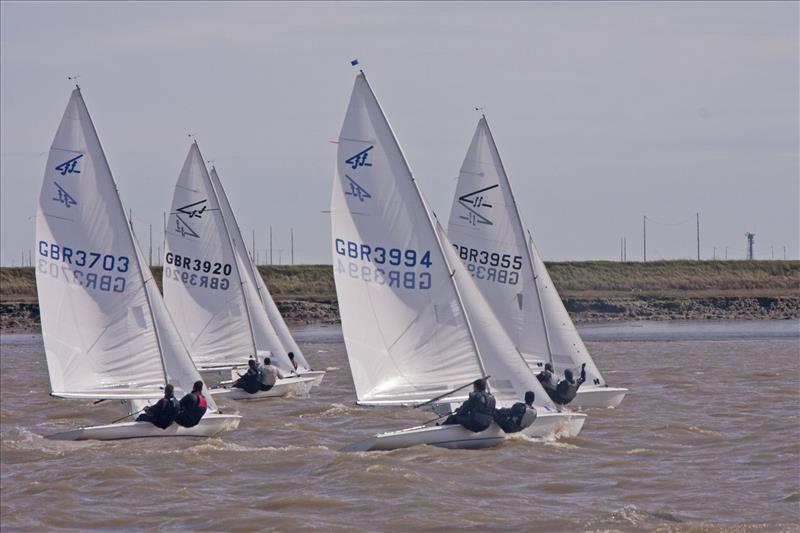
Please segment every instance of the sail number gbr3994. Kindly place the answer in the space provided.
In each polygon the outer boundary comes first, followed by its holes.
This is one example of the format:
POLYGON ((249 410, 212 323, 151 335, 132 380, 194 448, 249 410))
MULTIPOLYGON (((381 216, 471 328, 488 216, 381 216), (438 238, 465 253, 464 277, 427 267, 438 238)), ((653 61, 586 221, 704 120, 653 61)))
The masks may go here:
POLYGON ((426 290, 431 288, 431 274, 428 270, 431 266, 431 255, 430 251, 421 252, 414 249, 403 249, 380 246, 369 245, 352 241, 336 238, 334 248, 338 256, 334 274, 361 280, 367 282, 399 289, 426 290))

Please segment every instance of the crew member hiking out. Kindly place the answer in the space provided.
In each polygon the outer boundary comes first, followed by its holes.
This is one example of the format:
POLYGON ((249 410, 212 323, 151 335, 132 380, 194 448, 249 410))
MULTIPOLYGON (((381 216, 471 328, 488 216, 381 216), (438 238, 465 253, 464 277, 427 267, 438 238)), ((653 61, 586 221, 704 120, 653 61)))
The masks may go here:
POLYGON ((164 391, 164 397, 155 404, 144 408, 144 412, 137 417, 136 421, 150 422, 161 429, 166 429, 171 425, 177 416, 180 410, 180 405, 178 401, 174 396, 174 389, 172 384, 166 384, 164 391))
POLYGON ((555 401, 557 393, 557 385, 552 364, 550 363, 546 363, 543 371, 536 376, 539 381, 551 400, 555 401))
POLYGON ((473 391, 465 402, 451 415, 444 421, 442 425, 460 424, 467 429, 474 432, 479 432, 489 428, 493 421, 495 405, 495 398, 490 393, 486 391, 486 381, 483 379, 478 379, 473 384, 473 391))
POLYGON ((559 382, 557 386, 556 397, 552 399, 558 404, 563 405, 569 404, 576 397, 578 389, 582 383, 584 383, 586 376, 585 368, 586 364, 584 363, 581 368, 581 374, 577 381, 574 380, 572 371, 569 369, 564 370, 564 379, 559 382))
POLYGON ((188 428, 196 426, 207 411, 208 405, 206 398, 202 395, 203 385, 203 381, 196 381, 191 392, 183 396, 180 401, 180 412, 174 421, 180 425, 188 428))
POLYGON ((527 391, 524 398, 524 403, 518 402, 514 404, 511 408, 505 408, 497 409, 494 414, 494 421, 507 434, 519 432, 533 424, 537 416, 537 412, 533 404, 536 395, 531 391, 527 391))
POLYGON ((288 351, 288 357, 293 367, 294 372, 297 373, 298 365, 298 364, 295 359, 294 353, 290 351, 289 353, 288 351))
POLYGON ((284 377, 283 373, 278 368, 271 364, 271 359, 267 356, 264 360, 264 365, 261 369, 260 380, 259 386, 261 391, 268 391, 274 386, 278 378, 283 379, 284 377))
POLYGON ((234 382, 232 386, 237 388, 241 388, 250 394, 254 394, 260 390, 260 378, 261 372, 255 359, 248 359, 248 368, 247 372, 234 382))

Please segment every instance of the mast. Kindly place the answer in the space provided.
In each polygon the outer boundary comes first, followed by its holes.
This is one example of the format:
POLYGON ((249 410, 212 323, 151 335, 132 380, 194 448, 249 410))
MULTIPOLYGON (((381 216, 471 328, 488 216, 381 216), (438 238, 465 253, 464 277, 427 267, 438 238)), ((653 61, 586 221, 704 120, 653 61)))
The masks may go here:
MULTIPOLYGON (((257 345, 249 307, 246 292, 243 288, 245 282, 241 274, 239 267, 238 255, 230 232, 228 228, 223 209, 220 204, 219 196, 215 188, 212 180, 208 177, 209 184, 217 204, 220 210, 220 214, 228 241, 234 256, 234 262, 240 282, 239 290, 240 290, 244 301, 244 305, 247 316, 248 327, 253 345, 253 357, 258 361, 257 345)), ((196 148, 198 142, 193 141, 196 148)), ((214 165, 211 170, 215 170, 214 165)), ((206 176, 209 176, 206 171, 206 176)))
POLYGON ((524 228, 512 188, 508 180, 507 175, 485 115, 482 112, 482 119, 484 122, 493 151, 501 170, 501 177, 504 181, 505 187, 508 192, 511 199, 518 229, 522 234, 522 239, 525 244, 528 259, 531 270, 536 297, 542 319, 542 325, 545 337, 550 363, 554 365, 554 359, 548 330, 540 293, 538 285, 536 271, 531 253, 530 244, 531 239, 529 230, 529 239, 525 239, 524 228))
POLYGON ((398 141, 390 124, 384 113, 381 105, 370 85, 363 70, 359 71, 363 77, 367 87, 375 100, 394 142, 401 154, 403 163, 410 176, 418 198, 422 207, 425 212, 437 243, 440 255, 450 274, 450 281, 456 294, 458 302, 466 323, 472 345, 474 349, 477 360, 482 373, 482 377, 487 375, 483 361, 477 344, 469 317, 467 313, 460 293, 457 285, 454 279, 455 272, 450 265, 443 250, 442 244, 436 229, 436 224, 425 202, 418 185, 410 168, 402 148, 398 141))
MULTIPOLYGON (((151 298, 147 288, 147 283, 153 281, 152 273, 149 279, 145 279, 144 273, 140 259, 140 252, 135 239, 130 225, 125 223, 126 232, 129 237, 136 256, 136 261, 149 311, 150 316, 160 356, 160 360, 165 382, 169 382, 169 378, 164 361, 164 353, 158 329, 155 318, 153 314, 151 298)), ((76 89, 80 98, 83 109, 86 113, 89 120, 89 124, 100 148, 99 151, 107 168, 109 169, 109 173, 120 210, 124 219, 125 210, 121 200, 116 182, 110 169, 110 167, 93 122, 83 99, 80 88, 76 84, 76 89)))

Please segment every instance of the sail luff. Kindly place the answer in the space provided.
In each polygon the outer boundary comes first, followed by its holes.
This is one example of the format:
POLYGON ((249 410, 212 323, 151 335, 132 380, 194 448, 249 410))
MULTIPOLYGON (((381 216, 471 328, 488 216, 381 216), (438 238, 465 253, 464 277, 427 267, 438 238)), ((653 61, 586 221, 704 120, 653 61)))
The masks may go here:
POLYGON ((486 376, 486 372, 469 318, 464 306, 458 287, 453 278, 454 274, 454 270, 448 261, 438 234, 435 229, 436 223, 423 197, 413 173, 409 165, 404 152, 389 122, 377 97, 371 87, 362 69, 360 72, 372 97, 375 101, 394 143, 400 152, 402 162, 411 179, 417 197, 427 218, 434 235, 438 248, 439 255, 450 273, 450 283, 456 294, 459 306, 464 319, 478 365, 481 370, 482 376, 486 376))

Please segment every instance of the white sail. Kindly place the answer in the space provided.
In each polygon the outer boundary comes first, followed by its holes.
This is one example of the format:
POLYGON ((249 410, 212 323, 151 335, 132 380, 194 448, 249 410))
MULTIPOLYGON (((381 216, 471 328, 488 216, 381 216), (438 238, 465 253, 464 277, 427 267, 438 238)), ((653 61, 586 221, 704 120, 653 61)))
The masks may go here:
POLYGON ((209 175, 218 199, 234 249, 242 266, 242 274, 246 273, 250 284, 247 291, 254 290, 254 297, 248 296, 248 303, 252 302, 251 308, 257 304, 264 309, 258 310, 252 309, 251 315, 254 319, 258 346, 260 350, 269 350, 273 353, 275 364, 284 370, 288 371, 293 369, 287 355, 288 351, 293 351, 298 365, 306 369, 308 365, 299 348, 294 341, 256 267, 247 251, 241 231, 223 186, 219 178, 216 168, 212 167, 209 175))
POLYGON ((427 213, 401 150, 379 105, 364 76, 360 73, 356 80, 338 142, 337 161, 331 204, 333 266, 343 332, 358 399, 362 403, 423 402, 484 375, 479 363, 461 306, 454 292, 452 279, 427 213))
POLYGON ((537 393, 537 401, 544 403, 545 395, 455 254, 442 229, 435 230, 433 218, 416 184, 402 152, 376 98, 362 73, 357 77, 338 143, 337 164, 332 197, 333 265, 344 335, 358 398, 363 403, 413 403, 427 400, 484 375, 492 375, 491 384, 499 400, 519 401, 528 389, 537 393))
POLYGON ((538 293, 527 250, 527 241, 509 184, 485 118, 480 119, 461 169, 448 225, 448 234, 457 252, 514 343, 529 361, 550 360, 547 339, 538 293))
POLYGON ((481 117, 462 166, 448 224, 448 233, 458 254, 470 272, 505 329, 532 369, 537 370, 535 364, 547 361, 553 362, 557 370, 587 363, 587 383, 600 384, 604 382, 581 340, 551 281, 544 265, 525 232, 512 190, 486 119, 481 117))
POLYGON ((189 391, 199 377, 182 345, 174 341, 174 328, 167 314, 161 312, 160 296, 128 225, 112 174, 80 91, 77 87, 72 94, 50 150, 38 205, 36 226, 37 252, 36 274, 44 344, 53 395, 68 397, 142 399, 159 397, 165 381, 173 382, 177 394, 189 391))
POLYGON ((606 382, 590 355, 567 311, 531 238, 529 244, 545 319, 552 353, 552 359, 556 369, 569 367, 578 369, 584 362, 586 365, 586 386, 605 386, 606 382))

